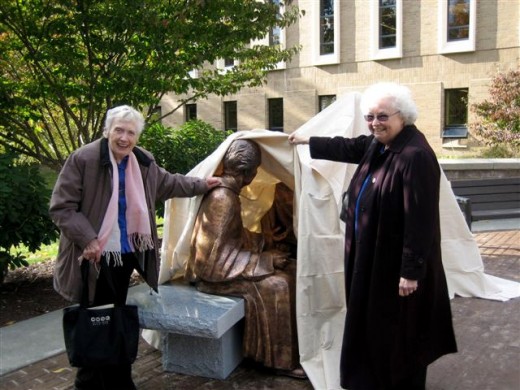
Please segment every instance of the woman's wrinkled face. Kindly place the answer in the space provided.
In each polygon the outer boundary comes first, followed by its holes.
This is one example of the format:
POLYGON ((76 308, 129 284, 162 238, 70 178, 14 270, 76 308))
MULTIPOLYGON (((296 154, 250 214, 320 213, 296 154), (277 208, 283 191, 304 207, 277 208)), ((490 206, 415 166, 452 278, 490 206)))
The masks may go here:
POLYGON ((108 138, 109 146, 118 164, 125 157, 129 155, 137 143, 139 137, 136 124, 131 121, 115 120, 108 132, 108 138))
POLYGON ((370 108, 369 112, 365 116, 370 131, 378 141, 385 145, 389 145, 404 127, 404 121, 401 116, 399 111, 394 106, 391 100, 387 99, 382 99, 377 104, 370 108))

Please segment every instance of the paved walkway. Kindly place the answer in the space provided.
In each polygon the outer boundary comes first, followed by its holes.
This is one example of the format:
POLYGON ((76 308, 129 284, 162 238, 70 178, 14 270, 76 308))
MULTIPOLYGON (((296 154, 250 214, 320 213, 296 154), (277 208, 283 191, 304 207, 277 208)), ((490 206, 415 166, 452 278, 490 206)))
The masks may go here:
MULTIPOLYGON (((504 302, 457 297, 451 301, 459 353, 443 357, 429 367, 427 382, 427 390, 520 390, 520 298, 504 302)), ((1 328, 0 340, 1 368, 4 373, 0 378, 0 389, 32 389, 37 390, 60 389, 72 389, 75 372, 69 365, 63 349, 54 350, 52 337, 61 338, 61 328, 57 333, 54 321, 61 318, 61 310, 17 324, 17 332, 7 333, 13 326, 1 328), (34 361, 30 358, 42 350, 47 350, 48 355, 34 361), (11 350, 5 346, 14 340, 18 346, 17 350, 11 350), (15 368, 5 369, 8 361, 16 361, 15 368), (29 345, 22 346, 24 341, 28 341, 29 345)), ((262 389, 305 390, 313 388, 309 381, 300 380, 277 376, 246 363, 241 364, 225 381, 162 372, 161 353, 142 341, 139 348, 138 358, 133 367, 133 379, 140 390, 179 389, 183 390, 200 389, 226 390, 231 389, 247 390, 262 389)), ((520 282, 520 229, 503 231, 487 231, 475 233, 483 257, 486 273, 520 282)))

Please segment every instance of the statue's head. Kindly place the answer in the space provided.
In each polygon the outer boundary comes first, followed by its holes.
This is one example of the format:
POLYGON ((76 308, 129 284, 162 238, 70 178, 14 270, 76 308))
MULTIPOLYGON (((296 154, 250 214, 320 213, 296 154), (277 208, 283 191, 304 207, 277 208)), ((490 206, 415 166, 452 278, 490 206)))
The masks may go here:
POLYGON ((261 163, 261 151, 258 145, 254 141, 238 139, 232 142, 225 154, 223 161, 224 174, 243 177, 244 185, 249 184, 253 179, 256 176, 257 170, 261 163))

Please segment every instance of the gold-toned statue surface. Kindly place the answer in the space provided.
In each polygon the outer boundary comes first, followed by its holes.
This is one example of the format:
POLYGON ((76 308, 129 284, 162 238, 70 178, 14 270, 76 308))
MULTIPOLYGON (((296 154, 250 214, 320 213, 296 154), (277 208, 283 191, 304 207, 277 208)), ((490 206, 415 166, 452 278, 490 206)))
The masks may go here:
POLYGON ((262 233, 253 233, 243 227, 240 196, 241 189, 253 181, 261 162, 261 150, 255 142, 248 140, 235 140, 228 149, 223 160, 222 185, 206 194, 199 209, 192 238, 191 251, 186 270, 185 277, 196 284, 198 290, 211 294, 239 296, 244 298, 246 305, 244 340, 244 356, 291 376, 304 377, 304 373, 299 364, 295 308, 295 287, 296 269, 295 254, 296 240, 292 228, 292 191, 281 183, 277 183, 275 200, 272 207, 262 220, 262 233))

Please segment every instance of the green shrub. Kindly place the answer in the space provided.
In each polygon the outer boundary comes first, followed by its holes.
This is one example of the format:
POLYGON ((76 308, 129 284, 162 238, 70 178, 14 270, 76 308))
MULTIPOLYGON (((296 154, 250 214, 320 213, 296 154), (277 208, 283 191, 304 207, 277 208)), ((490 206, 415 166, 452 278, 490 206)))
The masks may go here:
MULTIPOLYGON (((208 156, 233 132, 217 130, 208 123, 198 120, 193 120, 184 124, 178 129, 165 127, 161 124, 155 124, 147 128, 140 137, 139 144, 153 154, 158 164, 170 172, 185 174, 187 173, 208 156)), ((157 213, 160 217, 164 212, 163 204, 157 205, 157 213)))
POLYGON ((9 269, 28 265, 24 255, 17 251, 18 246, 23 245, 32 252, 38 250, 41 244, 49 244, 58 237, 58 231, 48 215, 48 204, 51 193, 39 171, 37 166, 25 164, 16 164, 17 156, 12 153, 1 153, 0 158, 0 208, 0 284, 9 269), (14 247, 14 251, 10 248, 14 247))
POLYGON ((514 158, 520 156, 520 148, 510 144, 499 144, 497 145, 493 145, 483 149, 480 155, 483 158, 514 158))

